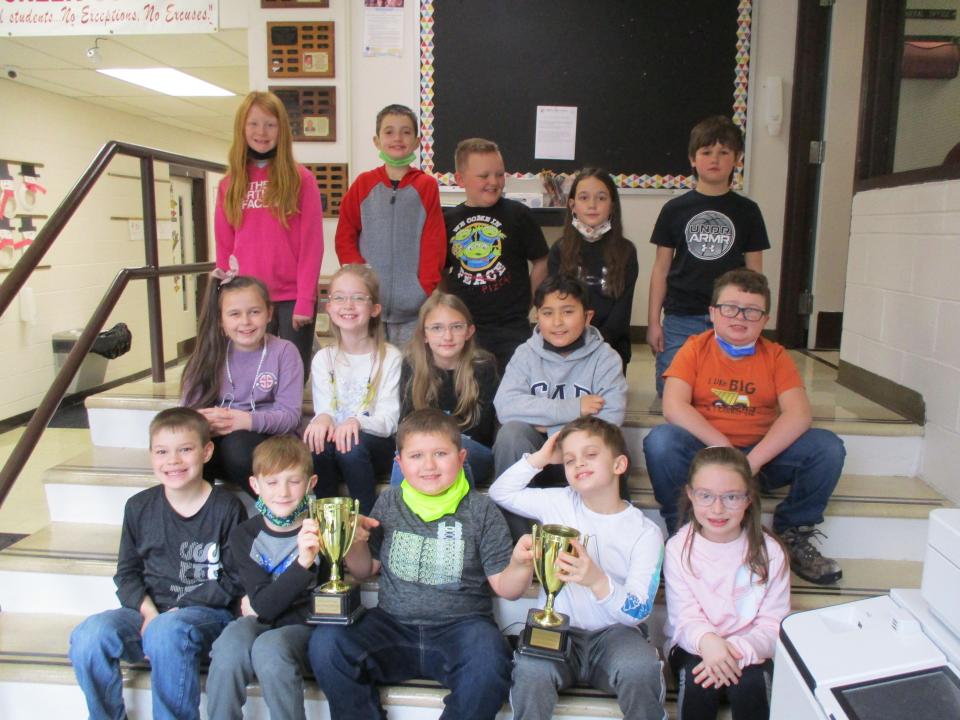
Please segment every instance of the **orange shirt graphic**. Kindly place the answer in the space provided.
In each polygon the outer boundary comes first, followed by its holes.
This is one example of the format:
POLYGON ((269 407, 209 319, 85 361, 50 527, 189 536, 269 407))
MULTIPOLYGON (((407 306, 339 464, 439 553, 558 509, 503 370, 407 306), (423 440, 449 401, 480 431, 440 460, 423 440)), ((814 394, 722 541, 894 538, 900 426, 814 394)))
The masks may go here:
POLYGON ((737 447, 752 446, 761 440, 779 415, 778 397, 787 390, 804 385, 794 363, 782 345, 758 338, 755 355, 735 360, 730 358, 719 348, 712 329, 688 339, 663 376, 679 378, 692 387, 692 404, 715 428, 721 432, 737 447))

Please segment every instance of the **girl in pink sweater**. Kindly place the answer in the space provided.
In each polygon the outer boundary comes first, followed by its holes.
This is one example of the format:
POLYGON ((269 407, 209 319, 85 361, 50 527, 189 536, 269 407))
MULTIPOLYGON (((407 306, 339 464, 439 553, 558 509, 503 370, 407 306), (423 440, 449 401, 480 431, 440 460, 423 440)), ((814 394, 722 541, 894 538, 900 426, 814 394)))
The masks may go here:
POLYGON ((762 527, 758 486, 744 455, 733 447, 708 447, 695 455, 681 502, 681 516, 688 521, 667 543, 664 565, 668 616, 666 627, 669 661, 678 678, 678 716, 680 720, 715 720, 721 698, 725 697, 730 703, 734 720, 756 720, 769 718, 769 691, 778 626, 791 607, 788 561, 776 536, 762 527))
POLYGON ((309 371, 314 339, 317 287, 323 252, 322 203, 316 180, 312 173, 293 160, 290 122, 283 104, 274 93, 254 91, 248 94, 237 111, 227 173, 219 185, 215 217, 216 263, 221 270, 256 277, 268 287, 274 311, 268 331, 296 344, 304 369, 309 371))

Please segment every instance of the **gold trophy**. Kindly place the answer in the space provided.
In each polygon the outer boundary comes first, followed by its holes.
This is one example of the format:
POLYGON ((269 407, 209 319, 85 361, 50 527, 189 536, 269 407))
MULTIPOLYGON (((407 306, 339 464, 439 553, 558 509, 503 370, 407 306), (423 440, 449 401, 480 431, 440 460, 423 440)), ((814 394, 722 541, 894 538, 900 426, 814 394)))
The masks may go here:
MULTIPOLYGON (((546 525, 538 527, 535 523, 532 528, 533 567, 537 578, 547 595, 547 600, 543 610, 531 609, 528 613, 526 624, 517 648, 521 654, 562 661, 566 659, 569 652, 569 617, 553 609, 554 598, 565 584, 559 573, 556 563, 561 552, 577 556, 571 541, 580 539, 579 530, 561 525, 546 525)), ((585 549, 588 538, 584 537, 582 542, 585 549)))
POLYGON ((309 514, 318 524, 318 534, 320 542, 320 552, 331 565, 330 580, 312 592, 312 615, 306 620, 310 624, 351 624, 365 611, 360 600, 360 589, 358 585, 341 581, 340 563, 349 550, 354 539, 359 519, 359 501, 346 497, 337 497, 318 499, 312 496, 308 498, 309 514))

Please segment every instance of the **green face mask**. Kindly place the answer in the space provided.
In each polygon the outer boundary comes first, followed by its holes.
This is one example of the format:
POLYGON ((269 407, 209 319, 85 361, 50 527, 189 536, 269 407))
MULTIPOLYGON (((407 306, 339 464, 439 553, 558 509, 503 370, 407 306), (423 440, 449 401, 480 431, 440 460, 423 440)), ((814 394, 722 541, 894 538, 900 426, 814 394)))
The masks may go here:
POLYGON ((380 159, 390 166, 395 167, 405 167, 411 165, 416 159, 416 153, 413 152, 403 158, 395 159, 391 157, 381 150, 379 154, 380 159))
POLYGON ((425 522, 431 522, 444 516, 455 512, 461 501, 470 489, 464 470, 461 468, 457 478, 447 489, 438 495, 427 495, 415 489, 405 479, 401 485, 403 501, 413 512, 425 522))

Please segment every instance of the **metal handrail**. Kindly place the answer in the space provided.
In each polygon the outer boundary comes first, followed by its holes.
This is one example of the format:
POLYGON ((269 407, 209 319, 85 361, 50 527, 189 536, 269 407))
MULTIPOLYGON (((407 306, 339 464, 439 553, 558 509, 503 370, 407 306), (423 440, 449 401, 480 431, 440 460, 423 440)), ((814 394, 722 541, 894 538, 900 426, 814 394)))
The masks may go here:
POLYGON ((221 173, 227 169, 224 165, 180 155, 152 148, 111 140, 103 146, 74 186, 38 232, 34 240, 0 285, 0 316, 7 309, 115 155, 139 157, 143 215, 146 267, 121 269, 96 309, 38 407, 34 412, 24 432, 0 472, 0 502, 1 506, 62 400, 81 364, 130 280, 146 279, 153 382, 164 381, 164 360, 159 279, 165 276, 206 272, 213 268, 213 263, 198 263, 159 267, 153 161, 157 161, 221 173))
POLYGON ((158 267, 125 268, 118 273, 85 327, 28 423, 26 428, 0 472, 0 507, 39 441, 40 437, 59 406, 69 386, 121 296, 129 281, 138 279, 155 280, 165 276, 209 272, 216 265, 211 262, 158 267))
MULTIPOLYGON (((143 214, 146 266, 157 268, 159 263, 156 221, 156 205, 153 162, 158 161, 221 173, 226 171, 225 165, 188 157, 152 148, 116 141, 110 141, 102 147, 89 166, 37 234, 34 240, 0 285, 0 316, 4 313, 61 232, 116 154, 139 158, 143 214)), ((151 344, 151 363, 154 382, 163 382, 163 343, 160 319, 160 298, 159 277, 148 279, 147 292, 149 325, 151 344)))

